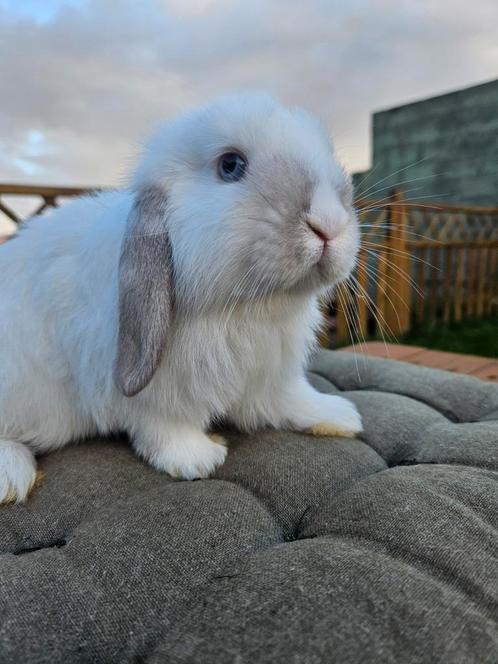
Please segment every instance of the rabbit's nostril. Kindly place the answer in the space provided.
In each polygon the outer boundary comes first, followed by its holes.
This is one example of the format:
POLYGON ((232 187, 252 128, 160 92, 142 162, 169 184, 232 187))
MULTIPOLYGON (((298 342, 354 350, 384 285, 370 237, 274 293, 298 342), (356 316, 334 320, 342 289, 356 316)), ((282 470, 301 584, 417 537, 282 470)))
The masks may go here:
POLYGON ((325 229, 313 219, 308 219, 306 222, 311 231, 322 241, 326 244, 332 239, 325 229))

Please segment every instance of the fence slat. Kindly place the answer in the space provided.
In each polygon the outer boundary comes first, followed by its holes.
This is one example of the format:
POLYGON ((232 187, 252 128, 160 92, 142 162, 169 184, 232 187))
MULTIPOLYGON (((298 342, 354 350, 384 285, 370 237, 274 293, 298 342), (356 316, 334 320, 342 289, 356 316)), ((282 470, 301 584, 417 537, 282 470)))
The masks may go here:
POLYGON ((462 321, 462 306, 464 298, 464 284, 465 262, 465 248, 461 246, 456 253, 457 259, 456 279, 455 286, 455 302, 454 306, 455 314, 455 321, 462 321))
POLYGON ((416 267, 416 283, 417 287, 416 298, 417 296, 416 305, 416 322, 420 325, 423 323, 425 315, 425 278, 426 264, 425 262, 426 250, 423 246, 413 250, 414 254, 418 259, 416 267))
POLYGON ((452 284, 454 280, 453 269, 453 249, 450 247, 445 247, 444 274, 444 278, 442 291, 443 309, 443 322, 448 324, 451 318, 451 307, 453 299, 452 284))
POLYGON ((429 258, 430 266, 428 266, 430 275, 429 284, 429 291, 430 295, 429 300, 429 320, 431 324, 436 322, 439 304, 439 276, 441 267, 440 258, 440 246, 431 247, 429 258))
POLYGON ((390 202, 391 206, 388 221, 386 264, 386 291, 385 314, 386 323, 388 327, 396 337, 403 335, 410 328, 410 301, 411 289, 409 281, 410 277, 410 262, 407 250, 407 217, 404 196, 400 190, 394 190, 390 202))
POLYGON ((486 278, 486 271, 488 255, 488 251, 486 247, 478 250, 479 252, 478 269, 479 269, 477 289, 476 316, 478 317, 482 317, 484 309, 484 293, 486 278))
POLYGON ((498 248, 490 249, 491 256, 490 256, 489 279, 490 287, 487 302, 487 308, 486 313, 490 314, 498 310, 498 248))
POLYGON ((366 339, 368 332, 368 312, 369 310, 367 297, 369 284, 368 283, 368 279, 367 264, 368 256, 365 251, 360 251, 358 262, 358 270, 359 296, 357 297, 358 317, 358 329, 360 340, 366 339))
POLYGON ((468 261, 467 270, 468 278, 467 285, 466 308, 467 317, 473 316, 475 312, 476 298, 476 292, 477 282, 476 278, 477 270, 477 255, 478 247, 470 247, 468 250, 468 261))
POLYGON ((378 250, 377 255, 377 279, 375 295, 375 305, 376 315, 377 335, 390 337, 392 333, 388 328, 388 326, 386 319, 386 307, 387 303, 386 290, 386 281, 387 265, 385 257, 386 252, 384 248, 378 250))

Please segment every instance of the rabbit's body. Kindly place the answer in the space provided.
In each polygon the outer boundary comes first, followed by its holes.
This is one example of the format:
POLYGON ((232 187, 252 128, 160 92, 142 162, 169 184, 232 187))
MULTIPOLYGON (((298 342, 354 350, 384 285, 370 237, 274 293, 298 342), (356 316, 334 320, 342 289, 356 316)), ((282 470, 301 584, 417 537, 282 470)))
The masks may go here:
POLYGON ((124 396, 114 384, 113 369, 117 331, 117 272, 121 244, 133 196, 120 192, 75 201, 54 214, 33 221, 7 246, 0 248, 0 271, 7 277, 2 281, 0 366, 5 369, 0 376, 1 435, 28 443, 37 451, 46 451, 92 434, 133 429, 141 410, 153 404, 169 418, 191 419, 194 412, 202 428, 215 418, 230 417, 253 429, 258 423, 251 392, 262 400, 259 410, 264 410, 273 391, 274 381, 301 364, 306 348, 311 346, 319 319, 315 300, 303 297, 298 302, 277 296, 272 304, 251 303, 231 314, 189 312, 173 322, 161 365, 147 387, 133 399, 124 396), (29 261, 33 253, 44 254, 43 259, 35 263, 29 261), (122 209, 119 216, 114 213, 118 205, 122 209))
MULTIPOLYGON (((32 219, 13 240, 0 247, 0 339, 0 501, 25 498, 36 476, 33 452, 44 452, 92 435, 127 431, 137 452, 159 469, 185 478, 204 477, 224 460, 227 448, 204 435, 210 424, 225 418, 244 430, 266 425, 302 429, 329 423, 324 429, 351 435, 362 427, 353 405, 341 398, 317 394, 304 380, 304 363, 320 319, 317 303, 318 288, 304 272, 285 288, 275 286, 276 280, 300 258, 300 243, 277 271, 250 276, 259 270, 259 256, 268 251, 268 242, 253 238, 248 251, 240 253, 227 240, 223 266, 217 253, 221 230, 213 231, 213 212, 204 212, 198 200, 182 205, 182 196, 189 196, 189 180, 179 177, 168 188, 167 204, 157 193, 161 184, 156 180, 138 203, 134 188, 79 199, 41 218, 32 219), (175 284, 175 297, 166 307, 160 294, 168 289, 171 278, 175 284), (188 243, 197 244, 205 254, 189 254, 188 243), (194 238, 190 220, 195 213, 200 219, 194 238), (166 268, 149 258, 157 251, 166 268), (199 280, 204 270, 209 275, 204 289, 199 280), (254 250, 250 263, 240 266, 254 250), (169 260, 175 268, 166 275, 169 260), (269 285, 265 292, 261 286, 266 278, 269 285), (131 254, 125 249, 131 241, 131 254)), ((252 201, 245 202, 236 219, 263 216, 252 201)), ((144 179, 151 186, 148 160, 135 177, 135 187, 144 179)), ((357 239, 352 237, 344 271, 353 265, 357 239)), ((261 191, 261 201, 282 194, 261 191)), ((233 215, 234 200, 228 208, 233 215)))

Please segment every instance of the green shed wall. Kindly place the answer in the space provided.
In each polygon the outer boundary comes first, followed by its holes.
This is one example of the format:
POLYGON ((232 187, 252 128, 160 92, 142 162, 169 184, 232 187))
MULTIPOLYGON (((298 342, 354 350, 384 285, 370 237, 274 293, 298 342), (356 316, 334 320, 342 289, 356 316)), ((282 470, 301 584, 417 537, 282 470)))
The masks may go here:
POLYGON ((436 97, 375 113, 372 121, 373 165, 369 172, 355 174, 354 179, 358 196, 364 191, 366 196, 378 198, 386 195, 391 188, 398 185, 405 190, 408 198, 480 205, 498 205, 498 80, 436 97))

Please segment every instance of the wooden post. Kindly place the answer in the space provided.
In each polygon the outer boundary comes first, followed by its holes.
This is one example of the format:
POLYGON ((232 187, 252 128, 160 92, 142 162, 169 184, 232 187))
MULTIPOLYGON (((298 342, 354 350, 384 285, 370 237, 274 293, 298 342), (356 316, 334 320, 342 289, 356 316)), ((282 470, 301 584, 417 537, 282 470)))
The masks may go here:
POLYGON ((411 263, 407 248, 407 226, 408 222, 404 196, 401 190, 396 190, 391 194, 386 242, 387 246, 386 257, 386 293, 385 312, 384 316, 388 330, 398 338, 409 330, 410 322, 411 288, 410 284, 411 272, 411 263))

